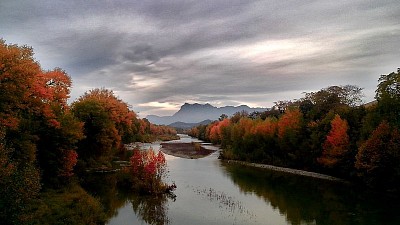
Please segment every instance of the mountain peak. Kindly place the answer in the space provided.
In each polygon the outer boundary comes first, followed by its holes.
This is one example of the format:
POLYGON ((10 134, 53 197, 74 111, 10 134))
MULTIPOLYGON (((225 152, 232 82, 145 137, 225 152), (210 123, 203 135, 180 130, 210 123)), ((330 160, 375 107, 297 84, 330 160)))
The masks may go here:
POLYGON ((168 125, 178 121, 186 123, 197 123, 201 121, 208 120, 216 120, 223 114, 230 116, 237 112, 243 111, 244 110, 249 112, 258 111, 265 111, 269 109, 265 108, 251 108, 247 105, 233 106, 227 106, 218 108, 208 103, 204 104, 194 103, 195 104, 185 103, 180 107, 182 108, 172 116, 166 116, 162 117, 151 115, 146 117, 151 123, 158 124, 168 125))
POLYGON ((182 111, 180 110, 185 110, 200 109, 205 109, 216 108, 208 103, 206 104, 193 103, 195 104, 185 103, 183 103, 185 104, 181 106, 181 109, 176 113, 175 114, 179 113, 180 112, 182 111))

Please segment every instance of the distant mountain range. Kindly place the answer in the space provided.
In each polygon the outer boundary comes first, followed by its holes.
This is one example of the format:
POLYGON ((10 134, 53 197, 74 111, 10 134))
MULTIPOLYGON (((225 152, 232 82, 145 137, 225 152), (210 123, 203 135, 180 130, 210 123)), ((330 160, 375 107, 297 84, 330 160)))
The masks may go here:
POLYGON ((212 120, 206 120, 196 123, 191 123, 179 122, 175 122, 168 125, 168 126, 173 127, 179 129, 186 130, 191 128, 196 127, 200 125, 207 125, 213 122, 212 120))
POLYGON ((250 108, 248 105, 234 106, 216 107, 209 104, 197 104, 199 103, 192 104, 186 103, 181 106, 180 110, 171 116, 164 116, 148 115, 146 118, 152 123, 162 125, 168 125, 172 124, 186 126, 182 123, 191 124, 189 123, 197 124, 203 121, 209 120, 213 121, 218 119, 223 113, 230 117, 237 112, 246 111, 250 113, 256 111, 262 112, 268 110, 267 108, 250 108), (181 124, 176 124, 177 122, 181 122, 181 124))

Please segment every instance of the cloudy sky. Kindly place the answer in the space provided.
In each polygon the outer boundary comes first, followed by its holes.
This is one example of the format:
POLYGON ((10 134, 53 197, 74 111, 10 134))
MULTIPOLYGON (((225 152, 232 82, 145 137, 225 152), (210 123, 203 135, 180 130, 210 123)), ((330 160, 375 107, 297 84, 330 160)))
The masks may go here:
POLYGON ((44 69, 62 68, 73 78, 72 100, 93 88, 100 87, 111 89, 143 117, 149 114, 171 115, 185 102, 209 103, 218 106, 247 104, 251 106, 270 107, 276 100, 287 100, 303 97, 302 92, 316 91, 327 86, 353 84, 364 88, 366 102, 373 99, 379 75, 395 71, 400 65, 400 0, 394 0, 300 0, 267 0, 261 1, 239 0, 156 0, 150 1, 118 0, 0 0, 0 37, 10 43, 33 46, 36 57, 44 69))

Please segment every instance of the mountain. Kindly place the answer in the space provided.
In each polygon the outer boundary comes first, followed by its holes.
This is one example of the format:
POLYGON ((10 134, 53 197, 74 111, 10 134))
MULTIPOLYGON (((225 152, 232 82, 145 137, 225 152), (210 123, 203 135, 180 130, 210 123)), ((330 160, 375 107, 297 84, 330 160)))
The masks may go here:
POLYGON ((184 129, 188 129, 201 125, 207 125, 213 122, 212 120, 206 120, 202 121, 198 123, 191 123, 179 122, 175 122, 168 125, 168 126, 176 128, 186 130, 184 129))
POLYGON ((197 104, 199 103, 192 104, 186 103, 181 106, 180 110, 171 116, 162 116, 162 117, 154 115, 150 115, 146 117, 151 123, 157 124, 168 125, 176 122, 191 123, 197 123, 201 121, 208 120, 217 120, 223 113, 230 117, 237 112, 246 111, 250 113, 256 111, 260 111, 260 112, 268 110, 267 108, 250 108, 248 105, 234 106, 216 107, 209 104, 197 104))

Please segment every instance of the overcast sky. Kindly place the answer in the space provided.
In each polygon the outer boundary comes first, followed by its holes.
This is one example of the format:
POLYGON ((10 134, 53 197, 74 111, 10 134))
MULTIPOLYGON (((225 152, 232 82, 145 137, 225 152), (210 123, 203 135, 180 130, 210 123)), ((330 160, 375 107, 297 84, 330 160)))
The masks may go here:
POLYGON ((56 0, 0 0, 0 37, 8 43, 33 46, 36 58, 44 69, 63 68, 73 79, 72 101, 91 88, 102 87, 111 89, 143 117, 149 114, 171 115, 185 102, 209 103, 216 106, 248 104, 246 105, 268 107, 278 100, 287 100, 303 97, 302 92, 316 91, 327 86, 353 84, 364 88, 366 102, 372 100, 379 76, 395 71, 400 65, 400 0, 287 0, 244 1, 232 0, 219 1, 143 0, 78 0, 74 1, 56 0))

